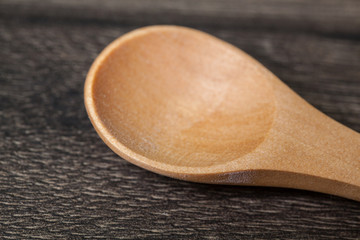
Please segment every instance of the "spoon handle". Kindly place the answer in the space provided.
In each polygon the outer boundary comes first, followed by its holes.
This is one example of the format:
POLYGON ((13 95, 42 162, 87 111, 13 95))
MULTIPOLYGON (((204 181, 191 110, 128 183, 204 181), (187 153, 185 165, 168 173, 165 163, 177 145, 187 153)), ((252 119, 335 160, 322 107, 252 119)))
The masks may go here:
POLYGON ((179 177, 190 181, 223 184, 280 187, 301 189, 325 193, 360 201, 360 134, 331 119, 313 107, 296 95, 287 96, 285 91, 279 94, 279 100, 289 104, 282 104, 277 111, 277 116, 269 133, 266 140, 253 152, 245 156, 232 166, 234 171, 223 173, 179 177), (237 164, 247 167, 239 168, 237 164), (240 171, 237 169, 245 169, 240 171))
MULTIPOLYGON (((350 129, 330 118, 313 107, 301 98, 294 94, 290 104, 289 105, 283 104, 279 110, 279 118, 276 120, 275 127, 277 131, 274 137, 278 138, 279 150, 283 152, 281 155, 283 159, 272 159, 278 162, 278 170, 288 172, 287 181, 283 184, 292 187, 322 192, 336 195, 360 201, 360 134, 350 129), (292 106, 299 106, 295 108, 292 106)), ((292 98, 287 97, 287 101, 292 98)))
POLYGON ((299 159, 303 159, 299 163, 309 167, 305 171, 301 171, 301 173, 309 174, 309 176, 303 176, 299 187, 306 189, 333 194, 360 201, 360 134, 344 126, 320 113, 323 116, 313 119, 309 118, 308 122, 304 123, 296 137, 299 149, 303 154, 294 153, 299 159))
POLYGON ((274 123, 274 131, 270 132, 266 142, 256 151, 265 153, 260 159, 262 161, 254 161, 250 154, 242 161, 246 161, 249 171, 228 172, 230 173, 221 174, 216 177, 204 176, 204 179, 197 179, 197 181, 208 182, 206 178, 213 179, 216 183, 243 185, 266 186, 293 188, 308 190, 331 194, 355 200, 360 201, 360 134, 331 119, 311 106, 303 102, 298 109, 287 109, 282 112, 280 108, 279 118, 274 123), (303 104, 308 107, 302 109, 303 104), (297 126, 296 130, 293 126, 297 126))

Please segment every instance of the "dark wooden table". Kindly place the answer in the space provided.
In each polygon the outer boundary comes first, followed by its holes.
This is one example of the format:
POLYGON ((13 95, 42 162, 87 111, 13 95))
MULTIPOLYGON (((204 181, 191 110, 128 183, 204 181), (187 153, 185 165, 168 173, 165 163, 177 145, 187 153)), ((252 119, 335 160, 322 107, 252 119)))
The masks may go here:
POLYGON ((212 0, 150 1, 102 1, 88 0, 74 1, 0 0, 0 235, 0 239, 28 239, 32 238, 55 239, 113 238, 136 239, 360 239, 360 203, 338 197, 313 192, 276 188, 217 186, 184 182, 157 175, 127 163, 112 152, 98 137, 89 121, 83 105, 83 84, 90 65, 99 52, 110 42, 124 33, 141 26, 156 24, 173 24, 189 26, 208 32, 237 46, 255 57, 303 97, 323 112, 356 131, 360 131, 360 1, 354 0, 299 1, 275 0, 216 1, 212 0))

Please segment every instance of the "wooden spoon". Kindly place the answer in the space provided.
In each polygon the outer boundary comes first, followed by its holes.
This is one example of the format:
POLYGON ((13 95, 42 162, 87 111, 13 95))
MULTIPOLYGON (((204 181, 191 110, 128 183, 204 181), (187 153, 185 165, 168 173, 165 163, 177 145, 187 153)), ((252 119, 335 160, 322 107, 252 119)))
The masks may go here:
POLYGON ((136 30, 125 35, 114 41, 97 57, 88 74, 85 85, 85 105, 91 121, 99 135, 108 146, 119 155, 134 164, 157 173, 184 180, 207 183, 283 187, 303 189, 332 194, 360 201, 360 134, 336 122, 314 108, 290 89, 261 64, 242 51, 227 43, 200 31, 176 26, 153 26, 136 30))

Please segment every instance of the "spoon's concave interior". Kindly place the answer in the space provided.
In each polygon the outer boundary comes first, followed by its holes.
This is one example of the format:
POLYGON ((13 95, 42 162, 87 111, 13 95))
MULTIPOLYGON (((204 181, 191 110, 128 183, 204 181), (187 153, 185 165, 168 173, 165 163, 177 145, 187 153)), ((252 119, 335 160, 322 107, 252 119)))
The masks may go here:
POLYGON ((151 160, 177 166, 199 167, 210 166, 224 163, 237 159, 253 150, 262 143, 271 127, 275 112, 275 103, 272 86, 268 81, 269 73, 265 68, 240 50, 222 41, 197 31, 178 27, 157 27, 155 32, 150 28, 133 32, 117 40, 109 46, 93 73, 92 96, 97 117, 97 121, 102 123, 96 130, 108 132, 124 146, 133 152, 151 160))

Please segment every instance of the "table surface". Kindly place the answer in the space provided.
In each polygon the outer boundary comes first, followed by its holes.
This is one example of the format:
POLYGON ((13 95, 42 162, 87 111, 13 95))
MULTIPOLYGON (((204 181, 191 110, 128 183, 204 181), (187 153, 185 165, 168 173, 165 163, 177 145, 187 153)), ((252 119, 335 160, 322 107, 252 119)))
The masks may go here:
POLYGON ((310 103, 339 122, 359 132, 360 128, 360 1, 337 0, 303 1, 271 0, 217 1, 213 0, 149 1, 103 1, 89 0, 73 1, 1 0, 0 5, 0 232, 1 239, 56 238, 81 239, 85 238, 166 239, 360 239, 360 203, 335 196, 306 191, 276 188, 210 185, 185 182, 154 174, 130 164, 113 153, 98 137, 88 119, 83 102, 83 86, 86 74, 93 60, 106 45, 119 36, 141 26, 157 24, 172 24, 188 26, 205 31, 233 44, 256 58, 310 103))

